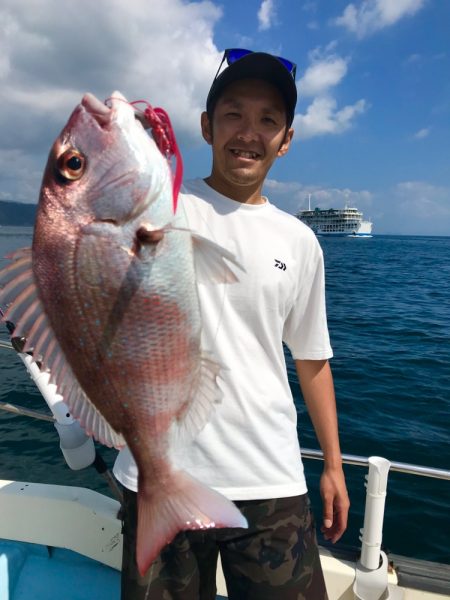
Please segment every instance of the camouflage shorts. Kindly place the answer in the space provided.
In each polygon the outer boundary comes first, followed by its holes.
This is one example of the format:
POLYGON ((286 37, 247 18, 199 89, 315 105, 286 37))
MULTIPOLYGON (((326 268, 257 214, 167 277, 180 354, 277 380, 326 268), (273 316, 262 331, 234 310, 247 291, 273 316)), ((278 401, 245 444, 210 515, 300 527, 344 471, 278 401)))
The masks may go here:
POLYGON ((230 600, 326 600, 327 596, 317 547, 315 527, 307 494, 295 497, 266 500, 236 501, 237 505, 248 521, 249 529, 226 529, 182 532, 164 549, 143 578, 137 572, 135 557, 136 533, 136 494, 124 489, 124 547, 122 577, 122 600, 213 600, 216 596, 216 584, 215 580, 218 554, 220 554, 230 600))

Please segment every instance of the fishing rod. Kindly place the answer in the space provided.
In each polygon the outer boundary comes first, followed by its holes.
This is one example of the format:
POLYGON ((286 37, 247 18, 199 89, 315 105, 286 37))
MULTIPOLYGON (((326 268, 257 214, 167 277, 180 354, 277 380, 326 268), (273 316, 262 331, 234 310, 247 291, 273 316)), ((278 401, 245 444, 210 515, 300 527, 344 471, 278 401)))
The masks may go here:
POLYGON ((0 402, 0 410, 16 415, 21 416, 25 416, 30 417, 35 419, 53 423, 55 422, 55 418, 51 415, 23 407, 4 402, 0 402))
MULTIPOLYGON (((49 417, 53 422, 60 439, 60 448, 67 464, 73 470, 80 470, 92 465, 95 469, 106 481, 115 497, 122 503, 123 497, 121 490, 95 445, 92 437, 88 436, 77 420, 73 418, 61 395, 57 391, 56 385, 50 382, 50 372, 41 371, 39 362, 34 360, 32 351, 24 353, 24 348, 26 341, 25 337, 14 336, 15 324, 5 319, 6 327, 10 335, 11 345, 24 364, 27 371, 41 393, 54 417, 49 417)), ((42 418, 47 416, 26 414, 27 410, 2 403, 0 407, 4 410, 37 418, 42 418)), ((5 314, 0 307, 0 317, 4 318, 5 314)))

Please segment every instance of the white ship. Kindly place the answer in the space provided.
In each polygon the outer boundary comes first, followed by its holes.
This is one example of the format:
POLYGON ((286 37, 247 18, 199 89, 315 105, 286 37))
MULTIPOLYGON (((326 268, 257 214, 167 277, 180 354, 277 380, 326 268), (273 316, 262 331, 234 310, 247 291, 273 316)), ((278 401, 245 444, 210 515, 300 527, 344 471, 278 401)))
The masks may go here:
POLYGON ((372 237, 372 221, 363 220, 363 213, 356 208, 346 206, 341 209, 333 209, 335 208, 323 209, 318 208, 312 209, 310 207, 306 210, 300 211, 296 216, 316 233, 316 235, 357 237, 372 237))

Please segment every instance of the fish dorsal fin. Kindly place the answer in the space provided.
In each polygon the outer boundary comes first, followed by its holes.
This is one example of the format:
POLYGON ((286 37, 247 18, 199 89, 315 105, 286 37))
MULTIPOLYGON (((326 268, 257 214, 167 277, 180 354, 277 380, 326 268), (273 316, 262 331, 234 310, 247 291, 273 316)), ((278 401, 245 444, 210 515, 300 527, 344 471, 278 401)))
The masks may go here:
POLYGON ((171 426, 169 446, 173 446, 176 450, 183 447, 194 439, 203 428, 210 418, 215 406, 221 402, 222 398, 222 393, 218 384, 218 380, 225 368, 215 361, 211 353, 202 353, 198 377, 198 383, 194 380, 192 386, 192 391, 191 395, 182 408, 171 426))
POLYGON ((63 370, 63 365, 58 369, 58 373, 52 374, 50 381, 55 383, 70 411, 73 417, 77 419, 85 430, 87 434, 92 436, 101 443, 109 447, 120 449, 124 447, 126 443, 122 435, 116 432, 91 402, 79 384, 72 371, 66 362, 68 368, 63 370))
POLYGON ((233 253, 226 249, 222 246, 196 233, 191 233, 193 243, 194 255, 194 262, 197 281, 200 283, 234 283, 238 281, 238 277, 229 266, 226 261, 231 263, 243 272, 245 272, 244 268, 239 262, 233 253))
POLYGON ((125 444, 123 437, 114 430, 90 401, 76 379, 56 339, 38 296, 32 272, 32 257, 31 248, 19 250, 8 257, 12 262, 0 271, 0 305, 7 308, 3 320, 16 323, 13 335, 27 338, 23 351, 34 351, 33 360, 39 363, 40 369, 50 371, 50 383, 54 383, 73 417, 80 421, 86 432, 102 443, 110 447, 122 448, 125 444))

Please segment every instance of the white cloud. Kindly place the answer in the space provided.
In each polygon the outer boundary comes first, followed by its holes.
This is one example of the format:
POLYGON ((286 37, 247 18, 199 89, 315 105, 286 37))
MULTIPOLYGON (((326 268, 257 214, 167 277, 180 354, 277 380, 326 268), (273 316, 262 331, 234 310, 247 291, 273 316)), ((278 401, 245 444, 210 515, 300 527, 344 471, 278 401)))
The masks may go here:
POLYGON ((0 198, 26 202, 36 202, 47 156, 51 145, 84 93, 88 91, 105 100, 117 88, 131 100, 145 99, 155 106, 161 106, 169 112, 179 143, 194 148, 202 144, 199 119, 212 80, 222 57, 214 42, 214 30, 222 10, 211 1, 190 2, 186 0, 130 0, 125 4, 120 0, 98 0, 78 5, 57 0, 2 0, 0 4, 0 162, 0 198))
POLYGON ((303 76, 298 82, 298 88, 300 101, 305 98, 312 97, 312 101, 307 108, 305 113, 296 115, 294 121, 294 128, 296 132, 296 139, 305 139, 321 135, 339 134, 349 129, 356 117, 364 112, 368 106, 366 101, 361 99, 353 104, 338 108, 337 103, 331 93, 332 89, 339 85, 346 75, 348 70, 349 58, 343 58, 336 53, 337 41, 332 41, 324 48, 319 46, 310 51, 308 56, 310 63, 303 76))
POLYGON ((430 128, 423 128, 421 129, 415 133, 413 137, 416 139, 422 139, 427 137, 430 133, 430 128))
POLYGON ((267 179, 265 185, 264 191, 270 198, 271 202, 290 213, 294 214, 301 210, 308 208, 308 197, 310 196, 311 207, 330 208, 339 208, 346 205, 351 206, 355 206, 364 211, 368 211, 372 204, 373 198, 373 194, 366 190, 352 190, 348 188, 342 189, 317 185, 305 185, 299 182, 282 182, 272 179, 267 179))
POLYGON ((319 29, 319 25, 317 21, 311 21, 307 23, 307 28, 313 31, 315 31, 319 29))
POLYGON ((304 139, 327 134, 338 134, 346 131, 352 126, 354 118, 364 112, 367 108, 367 104, 365 100, 361 99, 352 105, 348 105, 341 109, 337 109, 337 104, 336 100, 330 97, 317 97, 309 106, 305 114, 296 114, 293 125, 296 139, 304 139))
POLYGON ((298 85, 299 93, 302 97, 307 96, 314 96, 325 93, 330 88, 338 85, 345 76, 347 72, 347 60, 335 55, 331 55, 310 65, 306 70, 304 76, 299 80, 298 85))
POLYGON ((181 0, 133 0, 123 4, 122 0, 97 0, 82 5, 51 0, 41 0, 30 4, 29 0, 2 0, 0 12, 0 99, 2 107, 3 124, 17 120, 17 115, 35 116, 40 120, 45 113, 49 121, 62 123, 84 92, 89 91, 105 99, 114 89, 118 89, 131 99, 145 98, 153 105, 165 107, 171 117, 179 136, 200 141, 199 114, 203 108, 208 89, 221 58, 213 40, 213 29, 222 11, 210 1, 188 2, 181 0))
MULTIPOLYGON (((411 211, 415 216, 428 221, 432 219, 441 218, 447 220, 447 225, 450 225, 450 189, 442 186, 438 186, 422 181, 406 181, 397 184, 393 192, 398 199, 400 211, 411 211)), ((448 227, 447 234, 450 234, 450 227, 448 227)), ((414 221, 418 222, 417 217, 414 221)))
POLYGON ((374 227, 375 233, 380 233, 410 235, 450 235, 450 188, 423 181, 416 181, 412 180, 398 183, 390 189, 380 191, 375 195, 376 209, 373 214, 374 227))
POLYGON ((258 14, 259 30, 263 31, 270 29, 276 16, 274 0, 263 0, 259 9, 258 14))
POLYGON ((425 181, 405 181, 397 184, 392 190, 388 190, 385 196, 391 199, 384 207, 384 211, 378 219, 379 227, 387 233, 398 233, 408 235, 450 235, 450 188, 436 185, 425 181))
POLYGON ((404 17, 411 16, 420 10, 425 4, 427 0, 363 0, 358 7, 352 3, 347 5, 342 15, 333 21, 336 25, 345 27, 349 31, 357 35, 358 38, 362 38, 384 28, 391 26, 404 17))
POLYGON ((417 53, 412 53, 414 54, 409 55, 405 61, 404 62, 405 65, 410 65, 419 63, 422 61, 422 57, 421 54, 417 53))
POLYGON ((35 203, 38 199, 39 190, 42 177, 43 165, 44 160, 42 156, 40 161, 35 159, 35 157, 19 149, 9 150, 4 150, 0 149, 0 199, 29 203, 35 203))
POLYGON ((306 12, 317 12, 317 2, 315 1, 306 1, 302 6, 302 10, 306 12))

